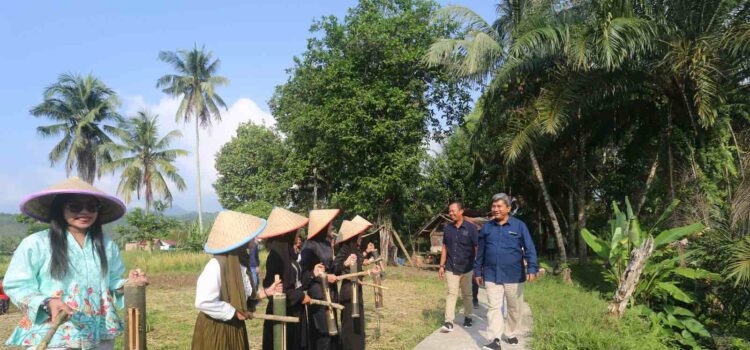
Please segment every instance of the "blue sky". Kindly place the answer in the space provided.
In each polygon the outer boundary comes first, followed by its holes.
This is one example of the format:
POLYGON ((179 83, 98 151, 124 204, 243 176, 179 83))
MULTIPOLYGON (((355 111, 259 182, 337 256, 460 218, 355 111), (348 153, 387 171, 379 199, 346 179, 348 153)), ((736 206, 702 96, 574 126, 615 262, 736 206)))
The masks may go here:
MULTIPOLYGON (((204 210, 216 211, 221 208, 211 187, 215 174, 212 158, 216 150, 232 136, 238 124, 249 120, 267 125, 275 124, 266 104, 276 87, 287 79, 286 69, 292 66, 292 58, 304 52, 312 20, 327 15, 345 16, 346 9, 355 5, 356 1, 313 0, 301 1, 137 1, 17 1, 4 4, 0 17, 0 117, 3 123, 0 133, 0 212, 17 212, 18 202, 23 195, 42 189, 63 179, 65 174, 61 163, 51 167, 46 157, 57 139, 43 139, 36 134, 36 126, 51 124, 47 119, 31 117, 27 111, 42 101, 42 90, 64 72, 92 73, 116 91, 122 100, 121 112, 127 115, 143 108, 161 115, 162 130, 183 129, 182 125, 174 122, 175 101, 164 96, 155 86, 156 79, 171 69, 157 58, 159 50, 175 50, 204 44, 222 63, 220 74, 230 79, 230 85, 218 90, 230 108, 221 124, 201 133, 201 151, 204 210)), ((195 172, 192 129, 184 129, 185 137, 175 145, 191 151, 191 155, 177 162, 189 190, 175 194, 175 206, 195 211, 195 172)), ((495 1, 441 1, 441 3, 469 6, 486 19, 494 19, 495 1)), ((109 192, 115 192, 117 179, 109 175, 97 182, 97 186, 109 192)))

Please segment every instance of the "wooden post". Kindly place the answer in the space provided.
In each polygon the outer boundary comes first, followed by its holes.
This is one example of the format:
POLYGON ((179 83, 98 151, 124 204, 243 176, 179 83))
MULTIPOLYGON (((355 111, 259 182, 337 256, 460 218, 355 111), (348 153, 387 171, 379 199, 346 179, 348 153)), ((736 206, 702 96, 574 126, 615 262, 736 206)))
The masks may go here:
MULTIPOLYGON (((286 324, 282 322, 276 322, 273 326, 274 350, 286 350, 286 324)), ((273 296, 273 314, 277 316, 286 316, 286 297, 285 293, 281 293, 273 296)), ((275 275, 275 279, 276 281, 280 280, 279 275, 275 275)))
POLYGON ((145 284, 127 284, 124 286, 126 317, 126 325, 125 350, 147 350, 146 337, 146 288, 145 284))
MULTIPOLYGON (((383 297, 382 290, 378 288, 374 288, 375 309, 383 309, 383 297)), ((381 286, 381 273, 373 274, 373 280, 376 285, 381 286)), ((378 252, 373 252, 373 256, 376 260, 381 260, 381 262, 377 263, 381 266, 381 272, 383 263, 382 265, 382 259, 379 257, 378 252)))
POLYGON ((391 232, 395 238, 400 248, 407 258, 411 266, 416 266, 415 265, 412 260, 410 255, 405 248, 398 234, 395 230, 392 230, 391 232))
MULTIPOLYGON (((352 290, 352 318, 360 318, 359 307, 358 294, 359 286, 357 282, 359 281, 359 277, 355 277, 350 281, 352 281, 351 285, 353 289, 352 290)), ((352 266, 353 273, 359 273, 359 267, 358 260, 356 260, 352 266)))

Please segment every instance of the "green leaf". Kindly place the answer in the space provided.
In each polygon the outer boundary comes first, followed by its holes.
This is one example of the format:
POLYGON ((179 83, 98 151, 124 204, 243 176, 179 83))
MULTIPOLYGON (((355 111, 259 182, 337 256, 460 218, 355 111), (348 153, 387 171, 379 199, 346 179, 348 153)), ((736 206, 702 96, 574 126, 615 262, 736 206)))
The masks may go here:
POLYGON ((694 224, 666 230, 659 233, 654 240, 654 244, 655 248, 662 246, 683 238, 689 235, 699 232, 706 227, 701 223, 694 223, 694 224))
POLYGON ((680 340, 682 343, 691 347, 694 349, 700 349, 700 346, 692 335, 688 330, 683 330, 680 334, 682 338, 680 340))
POLYGON ((682 322, 687 328, 691 333, 699 335, 703 337, 710 338, 711 336, 709 332, 705 328, 703 324, 693 318, 686 318, 681 320, 682 322))
POLYGON ((687 327, 686 326, 671 314, 667 314, 666 317, 666 323, 671 326, 677 328, 681 329, 685 329, 687 327))
POLYGON ((608 245, 602 240, 595 236, 588 230, 584 228, 581 231, 581 235, 584 240, 591 249, 599 256, 605 259, 609 258, 610 251, 608 245))
POLYGON ((649 229, 649 234, 658 229, 659 225, 668 218, 669 218, 680 202, 679 200, 673 200, 669 206, 661 215, 657 220, 653 226, 649 229))
POLYGON ((681 316, 691 317, 695 317, 695 314, 689 310, 686 309, 682 307, 670 305, 667 305, 665 308, 666 311, 671 314, 681 316))
POLYGON ((685 292, 678 287, 674 283, 668 282, 657 282, 656 286, 661 289, 665 291, 674 298, 679 301, 687 303, 692 303, 693 301, 691 297, 685 292))
POLYGON ((631 221, 629 231, 629 239, 633 246, 640 246, 642 242, 643 234, 641 229, 640 224, 637 218, 633 218, 631 221))
POLYGON ((699 279, 718 280, 722 277, 719 274, 713 273, 709 271, 695 268, 677 267, 671 271, 676 274, 687 278, 694 279, 699 279))
POLYGON ((610 253, 609 258, 611 262, 613 259, 621 249, 621 241, 623 237, 623 232, 621 228, 622 227, 616 227, 612 236, 611 240, 610 253))

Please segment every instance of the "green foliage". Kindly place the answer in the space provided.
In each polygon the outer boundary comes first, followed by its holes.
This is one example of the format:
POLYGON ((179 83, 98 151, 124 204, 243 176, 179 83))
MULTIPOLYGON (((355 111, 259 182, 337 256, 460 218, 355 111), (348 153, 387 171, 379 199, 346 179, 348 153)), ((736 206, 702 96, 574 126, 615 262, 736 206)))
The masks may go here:
POLYGON ((402 215, 420 184, 421 166, 426 154, 425 144, 430 126, 437 128, 460 120, 467 108, 468 94, 445 73, 421 64, 421 58, 435 38, 449 33, 444 23, 431 23, 430 19, 437 6, 433 3, 422 0, 362 0, 341 20, 331 16, 320 19, 311 27, 314 37, 309 39, 307 51, 295 61, 289 81, 278 87, 270 103, 271 111, 277 119, 279 128, 302 159, 310 163, 300 187, 309 191, 315 168, 321 188, 319 195, 326 202, 366 216, 399 223, 403 221, 402 215))
POLYGON ((109 135, 119 131, 115 125, 122 119, 115 110, 119 104, 117 94, 98 79, 91 75, 83 76, 71 74, 62 74, 55 83, 46 88, 43 102, 31 108, 30 113, 36 117, 46 117, 53 120, 55 124, 37 127, 37 132, 44 137, 52 137, 62 135, 62 139, 54 146, 49 155, 49 160, 52 165, 65 158, 65 169, 68 177, 74 168, 79 176, 86 182, 93 183, 101 164, 111 160, 111 154, 100 147, 112 142, 109 135))
POLYGON ((171 231, 179 225, 178 221, 172 218, 149 212, 145 212, 139 207, 128 212, 126 216, 127 225, 122 226, 118 226, 115 230, 118 234, 121 241, 123 242, 147 240, 157 239, 162 239, 168 235, 171 231))
POLYGON ((734 280, 736 286, 743 284, 750 287, 750 235, 739 242, 732 250, 733 255, 728 266, 728 273, 727 277, 734 280))
POLYGON ((49 224, 44 223, 39 221, 24 214, 18 214, 15 218, 18 223, 26 225, 26 234, 30 234, 48 229, 49 224))
POLYGON ((267 218, 274 206, 270 203, 263 201, 250 201, 252 202, 247 202, 243 205, 239 207, 235 208, 235 210, 244 213, 253 215, 258 217, 267 218))
POLYGON ((272 203, 279 205, 284 205, 293 201, 296 193, 294 185, 302 181, 302 176, 306 168, 306 164, 278 133, 268 128, 250 123, 244 123, 238 127, 236 135, 227 143, 223 146, 216 156, 215 165, 220 178, 213 184, 220 202, 224 208, 236 210, 254 202, 272 203))
POLYGON ((140 200, 142 194, 146 202, 145 210, 149 212, 156 195, 161 196, 168 206, 172 201, 172 195, 167 182, 168 178, 180 190, 185 190, 185 183, 173 163, 177 157, 188 155, 185 150, 168 148, 175 138, 181 137, 181 133, 177 130, 171 131, 160 139, 158 133, 158 116, 150 114, 146 111, 139 111, 136 115, 120 125, 121 132, 116 133, 124 144, 120 145, 113 142, 103 147, 112 154, 113 160, 102 165, 99 169, 101 173, 118 170, 122 170, 117 191, 126 203, 131 201, 133 191, 140 200))

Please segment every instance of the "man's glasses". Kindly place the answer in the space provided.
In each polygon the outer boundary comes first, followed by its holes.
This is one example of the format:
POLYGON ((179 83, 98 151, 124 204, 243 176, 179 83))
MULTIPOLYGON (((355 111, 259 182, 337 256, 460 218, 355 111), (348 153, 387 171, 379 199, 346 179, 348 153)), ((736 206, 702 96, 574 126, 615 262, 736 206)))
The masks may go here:
POLYGON ((77 214, 81 212, 85 209, 88 213, 98 213, 101 208, 101 204, 93 202, 90 202, 85 204, 78 202, 70 202, 66 204, 66 208, 73 213, 77 214))

